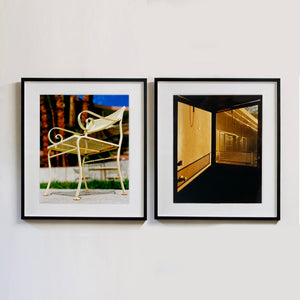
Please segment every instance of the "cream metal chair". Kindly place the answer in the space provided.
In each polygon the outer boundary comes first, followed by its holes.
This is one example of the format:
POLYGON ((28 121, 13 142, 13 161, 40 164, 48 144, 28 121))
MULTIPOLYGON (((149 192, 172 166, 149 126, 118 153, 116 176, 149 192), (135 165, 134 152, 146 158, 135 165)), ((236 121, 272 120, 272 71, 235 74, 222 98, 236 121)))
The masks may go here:
POLYGON ((57 127, 51 129, 48 134, 48 138, 52 145, 48 146, 49 181, 44 195, 47 197, 51 182, 51 158, 68 153, 74 154, 78 156, 79 176, 79 181, 74 200, 80 200, 79 196, 82 180, 83 178, 86 191, 88 194, 88 189, 84 172, 85 164, 106 160, 111 158, 94 159, 86 161, 86 157, 108 151, 117 149, 117 165, 115 169, 118 173, 119 178, 122 189, 122 194, 126 195, 120 167, 120 156, 122 140, 123 139, 122 122, 125 107, 123 107, 106 117, 101 116, 93 112, 87 110, 80 113, 77 120, 80 127, 84 132, 83 134, 78 133, 57 127), (120 135, 118 144, 108 142, 89 136, 89 135, 109 128, 119 122, 119 133, 120 135), (55 138, 61 140, 55 143, 50 137, 52 130, 62 130, 73 135, 64 139, 61 134, 55 135, 55 138), (92 116, 86 119, 86 125, 84 126, 81 121, 81 116, 83 113, 87 113, 92 116), (60 152, 51 155, 51 151, 60 152))

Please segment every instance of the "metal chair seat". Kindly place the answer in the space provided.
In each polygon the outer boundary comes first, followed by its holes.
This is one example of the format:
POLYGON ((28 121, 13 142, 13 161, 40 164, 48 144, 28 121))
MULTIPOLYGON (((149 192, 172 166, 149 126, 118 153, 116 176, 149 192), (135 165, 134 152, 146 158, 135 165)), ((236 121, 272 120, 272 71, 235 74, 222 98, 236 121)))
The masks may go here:
POLYGON ((96 139, 90 137, 74 135, 63 140, 48 147, 48 150, 52 150, 60 152, 75 154, 78 154, 77 142, 79 139, 79 150, 81 155, 91 155, 100 153, 116 149, 117 149, 119 145, 96 139))

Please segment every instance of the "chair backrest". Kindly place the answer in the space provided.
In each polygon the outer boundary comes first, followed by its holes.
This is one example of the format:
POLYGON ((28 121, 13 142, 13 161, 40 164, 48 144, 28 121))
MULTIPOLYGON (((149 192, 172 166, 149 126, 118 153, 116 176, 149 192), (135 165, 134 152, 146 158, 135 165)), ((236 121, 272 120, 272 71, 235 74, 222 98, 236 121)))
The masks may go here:
POLYGON ((94 133, 101 130, 108 128, 117 122, 122 120, 124 112, 126 108, 124 105, 123 107, 111 114, 102 118, 95 119, 93 118, 89 118, 86 126, 86 133, 89 134, 94 133))

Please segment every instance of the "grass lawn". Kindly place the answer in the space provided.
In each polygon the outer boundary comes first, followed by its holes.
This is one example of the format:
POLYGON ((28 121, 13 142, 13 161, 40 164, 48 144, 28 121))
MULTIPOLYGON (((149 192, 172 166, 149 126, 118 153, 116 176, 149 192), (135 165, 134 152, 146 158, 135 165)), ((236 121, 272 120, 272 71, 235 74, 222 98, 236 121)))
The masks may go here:
MULTIPOLYGON (((119 181, 115 181, 113 180, 107 181, 93 180, 91 181, 87 181, 87 185, 89 189, 121 189, 121 185, 119 181)), ((78 182, 64 182, 54 181, 52 182, 51 183, 50 188, 57 189, 77 189, 78 182)), ((125 189, 129 189, 129 180, 125 179, 123 182, 125 189)), ((42 189, 46 189, 47 187, 47 183, 40 183, 40 188, 42 189)), ((84 184, 82 181, 81 188, 83 189, 85 188, 84 184)))

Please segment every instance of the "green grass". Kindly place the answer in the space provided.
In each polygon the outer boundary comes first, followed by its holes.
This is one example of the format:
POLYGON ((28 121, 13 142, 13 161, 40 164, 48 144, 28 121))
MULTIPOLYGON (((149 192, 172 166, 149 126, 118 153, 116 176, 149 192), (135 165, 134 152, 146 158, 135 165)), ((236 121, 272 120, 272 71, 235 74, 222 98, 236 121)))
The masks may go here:
MULTIPOLYGON (((121 189, 121 185, 119 181, 115 181, 113 180, 107 181, 94 180, 90 181, 87 181, 87 185, 89 189, 121 189)), ((78 184, 78 182, 64 182, 55 181, 51 182, 50 188, 57 189, 76 189, 78 184)), ((126 179, 123 181, 125 189, 129 189, 129 181, 130 180, 126 179)), ((40 188, 42 189, 46 189, 47 187, 47 183, 40 183, 40 188)), ((82 183, 80 188, 84 189, 85 188, 84 183, 82 183)))

